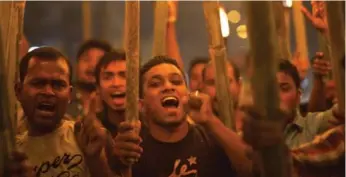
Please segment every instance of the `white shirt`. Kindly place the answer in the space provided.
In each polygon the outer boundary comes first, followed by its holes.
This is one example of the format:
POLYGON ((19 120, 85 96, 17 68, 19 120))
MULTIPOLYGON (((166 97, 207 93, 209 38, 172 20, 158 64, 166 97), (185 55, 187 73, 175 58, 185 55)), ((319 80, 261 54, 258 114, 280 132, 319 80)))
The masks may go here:
POLYGON ((38 177, 86 177, 90 176, 85 163, 84 156, 77 143, 74 132, 74 121, 69 121, 63 120, 62 124, 58 129, 51 133, 38 137, 34 137, 28 136, 28 132, 25 132, 24 134, 17 137, 17 145, 19 149, 25 153, 28 157, 29 164, 34 167, 35 175, 38 177))

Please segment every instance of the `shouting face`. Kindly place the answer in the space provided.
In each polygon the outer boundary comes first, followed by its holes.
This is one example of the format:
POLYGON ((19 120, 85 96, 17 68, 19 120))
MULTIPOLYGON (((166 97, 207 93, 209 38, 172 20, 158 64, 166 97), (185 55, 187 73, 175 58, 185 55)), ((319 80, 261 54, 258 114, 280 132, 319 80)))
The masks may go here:
POLYGON ((101 69, 100 75, 99 92, 102 99, 110 108, 116 111, 124 111, 125 109, 126 77, 126 61, 124 60, 117 60, 109 63, 108 65, 101 69))
POLYGON ((67 62, 61 58, 54 60, 42 59, 34 57, 29 62, 27 72, 23 82, 17 85, 16 92, 18 99, 21 103, 25 114, 28 120, 29 126, 37 131, 51 131, 59 124, 66 111, 67 105, 70 99, 71 86, 69 80, 70 73, 67 62))
POLYGON ((186 85, 182 72, 174 65, 170 64, 163 63, 153 67, 145 73, 143 83, 143 105, 145 113, 148 118, 149 124, 154 123, 163 126, 167 126, 171 127, 178 126, 185 121, 185 115, 181 101, 183 97, 187 95, 188 91, 186 85))

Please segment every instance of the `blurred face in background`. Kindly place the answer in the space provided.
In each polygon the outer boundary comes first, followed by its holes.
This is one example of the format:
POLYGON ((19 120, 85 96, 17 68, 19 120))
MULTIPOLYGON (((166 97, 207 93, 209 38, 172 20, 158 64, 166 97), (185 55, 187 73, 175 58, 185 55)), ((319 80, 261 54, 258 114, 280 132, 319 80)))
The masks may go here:
POLYGON ((82 53, 78 60, 77 71, 77 76, 79 81, 92 84, 95 84, 95 78, 94 73, 96 65, 101 57, 105 54, 104 50, 103 50, 96 48, 91 48, 82 53))

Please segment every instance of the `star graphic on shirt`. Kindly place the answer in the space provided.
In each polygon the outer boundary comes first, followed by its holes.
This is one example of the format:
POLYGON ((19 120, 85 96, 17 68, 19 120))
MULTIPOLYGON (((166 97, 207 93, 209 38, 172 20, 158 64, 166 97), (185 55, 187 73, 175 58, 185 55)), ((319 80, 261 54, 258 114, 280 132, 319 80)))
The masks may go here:
POLYGON ((190 166, 194 164, 197 164, 196 160, 198 159, 195 157, 190 156, 188 159, 187 159, 190 165, 190 166))

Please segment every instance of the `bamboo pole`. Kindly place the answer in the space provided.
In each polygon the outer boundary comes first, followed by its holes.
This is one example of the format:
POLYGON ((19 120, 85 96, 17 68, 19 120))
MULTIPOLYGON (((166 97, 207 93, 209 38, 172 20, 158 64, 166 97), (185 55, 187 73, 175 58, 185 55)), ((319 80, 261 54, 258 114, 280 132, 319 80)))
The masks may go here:
POLYGON ((91 2, 89 1, 82 1, 82 7, 83 29, 83 39, 86 40, 90 39, 92 35, 92 29, 91 31, 92 23, 91 6, 91 2))
POLYGON ((221 34, 220 18, 219 11, 219 6, 218 2, 214 1, 203 1, 204 14, 206 22, 206 27, 208 32, 209 44, 209 51, 210 57, 213 62, 214 70, 218 72, 216 72, 216 89, 220 118, 227 127, 235 130, 235 123, 234 118, 233 103, 228 89, 229 87, 229 80, 227 76, 226 64, 227 56, 224 40, 221 34))
MULTIPOLYGON (((330 43, 327 32, 325 31, 318 30, 318 36, 319 50, 323 52, 324 56, 323 59, 329 61, 331 61, 330 47, 330 43)), ((321 18, 322 21, 327 24, 327 19, 326 15, 325 2, 311 2, 312 6, 312 15, 317 18, 321 18)), ((332 78, 332 72, 331 72, 324 78, 325 82, 327 80, 331 80, 332 78)))
MULTIPOLYGON (((17 23, 18 21, 18 27, 16 43, 16 54, 15 59, 16 63, 15 78, 15 82, 19 81, 19 65, 22 53, 22 51, 21 49, 24 37, 23 31, 24 25, 24 20, 25 8, 26 2, 24 1, 19 1, 15 3, 17 4, 16 5, 18 16, 17 23)), ((15 106, 15 117, 13 121, 13 125, 17 131, 18 123, 18 101, 17 104, 15 106)))
POLYGON ((345 107, 345 71, 341 63, 342 60, 345 56, 345 34, 344 36, 345 31, 343 13, 343 6, 342 2, 336 1, 326 1, 326 8, 328 24, 329 34, 331 45, 331 61, 332 67, 333 77, 336 83, 337 96, 338 100, 339 107, 344 111, 345 107))
POLYGON ((166 40, 168 13, 168 2, 164 1, 156 1, 155 4, 155 9, 154 16, 155 14, 154 21, 154 33, 153 52, 153 56, 166 55, 167 55, 166 46, 167 43, 166 40))
POLYGON ((278 41, 278 58, 282 58, 289 59, 291 58, 290 47, 290 43, 288 31, 289 26, 288 25, 287 21, 289 17, 289 9, 284 7, 281 1, 276 1, 272 3, 274 12, 275 22, 276 29, 278 41))
POLYGON ((308 70, 309 66, 309 61, 308 57, 307 44, 306 39, 307 41, 306 32, 304 17, 301 11, 302 3, 302 1, 293 1, 293 7, 292 5, 293 15, 294 27, 295 31, 296 47, 296 52, 299 53, 298 64, 298 66, 297 66, 300 71, 304 73, 308 70))
MULTIPOLYGON (((277 84, 276 80, 277 64, 275 40, 276 31, 275 28, 272 5, 270 1, 254 1, 250 2, 243 2, 246 4, 247 16, 247 26, 251 52, 252 54, 252 64, 253 74, 251 78, 251 85, 254 96, 253 98, 255 109, 260 111, 260 115, 262 115, 267 119, 274 121, 282 118, 277 111, 279 108, 279 102, 277 84)), ((284 141, 283 143, 259 150, 261 161, 262 159, 263 168, 261 171, 261 177, 288 177, 290 172, 288 169, 287 160, 284 155, 284 141)))
POLYGON ((8 157, 8 153, 12 151, 15 147, 15 135, 16 109, 16 99, 14 91, 14 84, 16 80, 16 71, 18 62, 19 50, 19 42, 21 38, 23 20, 24 8, 25 2, 0 2, 0 71, 0 93, 1 97, 0 102, 0 176, 4 176, 4 163, 8 157))
MULTIPOLYGON (((138 98, 139 86, 139 51, 140 45, 139 41, 140 37, 140 2, 138 1, 126 1, 125 4, 125 50, 127 59, 126 62, 127 75, 126 80, 127 87, 126 88, 126 121, 132 122, 139 120, 138 98)), ((127 176, 133 176, 130 168, 129 170, 127 176)), ((134 163, 136 159, 131 159, 134 163)), ((139 134, 139 131, 135 132, 139 134)))
POLYGON ((286 46, 287 48, 286 49, 288 53, 288 55, 287 55, 289 59, 292 59, 291 48, 291 34, 290 36, 291 28, 291 8, 286 8, 288 7, 284 8, 284 13, 285 27, 286 31, 285 35, 285 39, 287 42, 287 46, 286 46))

